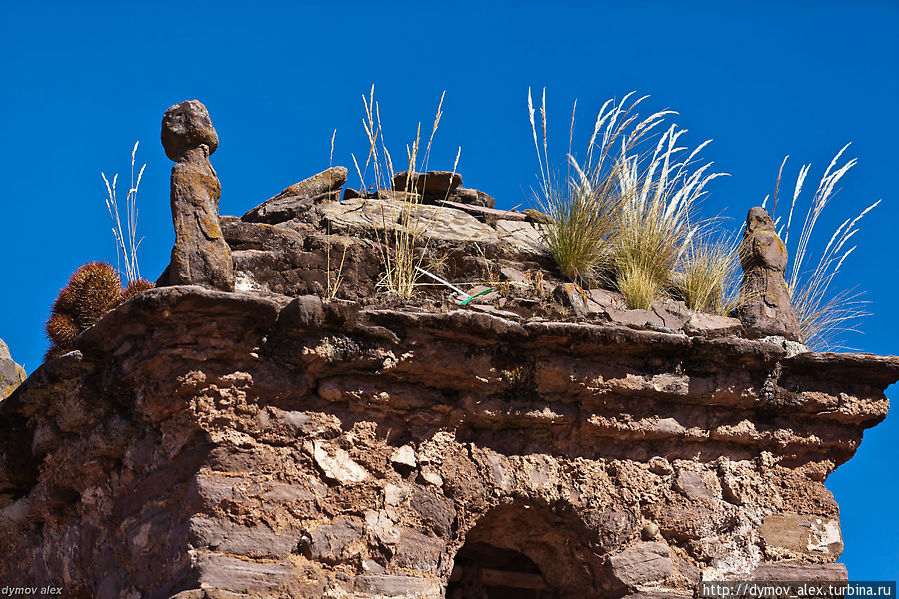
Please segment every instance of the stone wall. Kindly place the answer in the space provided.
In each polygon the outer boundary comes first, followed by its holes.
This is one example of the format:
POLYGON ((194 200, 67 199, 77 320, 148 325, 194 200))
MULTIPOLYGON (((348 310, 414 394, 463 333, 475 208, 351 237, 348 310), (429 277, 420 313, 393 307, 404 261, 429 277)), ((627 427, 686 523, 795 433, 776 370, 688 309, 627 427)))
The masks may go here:
POLYGON ((899 376, 898 360, 862 354, 791 354, 782 344, 722 335, 718 329, 664 332, 612 322, 564 322, 460 307, 441 312, 304 296, 295 298, 177 286, 145 291, 110 313, 78 339, 79 350, 46 363, 0 406, 0 554, 0 579, 63 587, 75 597, 470 597, 488 583, 494 596, 617 597, 642 590, 690 596, 700 579, 844 579, 837 505, 822 481, 857 449, 863 430, 885 418, 888 406, 882 390, 899 376))

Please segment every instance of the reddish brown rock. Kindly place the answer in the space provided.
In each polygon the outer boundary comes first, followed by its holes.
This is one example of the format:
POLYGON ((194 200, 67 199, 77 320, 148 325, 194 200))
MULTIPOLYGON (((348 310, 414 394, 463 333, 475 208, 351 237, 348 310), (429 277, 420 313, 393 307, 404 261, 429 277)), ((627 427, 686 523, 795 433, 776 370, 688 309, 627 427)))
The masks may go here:
POLYGON ((749 211, 743 239, 739 248, 740 258, 744 273, 741 289, 741 302, 737 312, 746 332, 754 336, 777 335, 793 341, 800 341, 800 324, 793 307, 784 274, 788 261, 788 256, 786 247, 775 231, 774 224, 767 212, 763 208, 755 207, 749 211))
POLYGON ((460 174, 450 171, 429 171, 425 173, 412 172, 404 171, 395 175, 393 179, 393 189, 400 191, 412 191, 421 194, 440 194, 449 195, 462 185, 462 178, 460 174))
POLYGON ((218 204, 222 187, 208 158, 218 146, 218 138, 205 106, 197 100, 191 100, 170 107, 163 117, 161 138, 168 157, 177 162, 171 173, 171 206, 176 238, 170 263, 157 285, 195 284, 227 291, 234 289, 234 277, 231 251, 223 236, 219 220, 218 204))

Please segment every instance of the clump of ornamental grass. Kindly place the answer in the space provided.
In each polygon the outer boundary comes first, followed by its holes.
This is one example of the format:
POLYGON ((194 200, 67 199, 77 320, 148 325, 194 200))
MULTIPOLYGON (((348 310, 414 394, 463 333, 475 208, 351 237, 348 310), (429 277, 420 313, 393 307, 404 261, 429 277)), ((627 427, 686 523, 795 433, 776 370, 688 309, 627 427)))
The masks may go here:
MULTIPOLYGON (((837 166, 843 154, 850 144, 846 144, 834 157, 825 171, 811 199, 798 239, 790 252, 790 261, 787 267, 786 279, 794 309, 800 322, 802 340, 809 348, 816 351, 845 348, 841 336, 850 331, 856 331, 857 320, 869 314, 863 309, 866 303, 860 300, 861 295, 852 289, 833 292, 832 285, 844 262, 857 247, 849 243, 858 231, 857 225, 866 214, 879 204, 880 199, 862 210, 856 217, 845 219, 836 229, 820 254, 815 256, 812 250, 811 240, 820 215, 833 199, 839 181, 858 162, 853 158, 841 166, 837 166)), ((796 205, 811 165, 801 166, 797 179, 787 220, 777 231, 790 249, 791 229, 796 205)), ((787 157, 781 166, 775 191, 772 216, 777 206, 777 190, 787 157)), ((781 218, 776 218, 775 223, 779 226, 781 218)))
POLYGON ((648 159, 638 153, 627 155, 623 151, 619 159, 619 183, 623 200, 619 215, 614 258, 616 284, 630 307, 648 309, 654 301, 664 295, 673 278, 679 258, 687 251, 692 240, 709 223, 697 220, 696 213, 707 184, 724 173, 710 173, 711 162, 695 168, 698 153, 711 141, 705 141, 683 159, 682 154, 686 149, 677 145, 678 140, 687 130, 678 130, 673 123, 662 135, 648 159))
MULTIPOLYGON (((420 209, 422 198, 414 186, 414 177, 409 176, 399 196, 397 209, 393 210, 384 202, 380 202, 382 237, 379 247, 384 274, 378 284, 390 293, 403 298, 410 298, 419 284, 419 270, 430 239, 424 233, 431 222, 420 209)), ((368 97, 363 96, 365 111, 363 124, 369 144, 369 150, 364 169, 360 167, 354 154, 353 159, 363 189, 367 189, 364 173, 371 167, 374 179, 373 187, 378 193, 391 189, 395 174, 392 157, 384 141, 379 105, 374 98, 374 85, 368 97)), ((421 126, 419 122, 413 144, 406 146, 408 173, 416 172, 420 164, 421 171, 427 171, 432 146, 442 115, 444 92, 439 102, 429 138, 423 152, 421 150, 421 126)), ((461 152, 460 148, 451 171, 455 174, 461 152)))
POLYGON ((542 130, 542 155, 538 139, 533 102, 530 89, 528 93, 528 111, 540 169, 541 185, 537 193, 537 203, 550 220, 541 227, 542 236, 549 252, 565 277, 580 283, 590 284, 598 281, 613 267, 616 236, 619 230, 624 200, 633 194, 634 190, 621 186, 622 170, 626 165, 624 159, 637 151, 641 142, 671 111, 659 111, 640 121, 634 109, 646 97, 631 101, 631 93, 618 102, 607 100, 598 113, 582 164, 571 154, 576 104, 572 110, 568 158, 569 167, 567 176, 562 182, 550 171, 548 153, 546 97, 544 88, 540 110, 542 130))
POLYGON ((46 332, 52 344, 44 356, 47 360, 60 356, 74 349, 76 338, 80 333, 97 323, 104 314, 141 291, 154 287, 153 283, 143 279, 132 280, 123 291, 120 277, 115 268, 105 262, 90 262, 78 268, 58 295, 52 307, 51 315, 46 324, 46 332))
POLYGON ((624 296, 630 307, 646 309, 664 293, 670 282, 677 260, 700 225, 694 223, 694 211, 707 183, 722 174, 708 172, 711 162, 695 170, 696 156, 708 142, 703 143, 685 158, 681 158, 684 149, 676 144, 685 131, 671 124, 654 147, 646 147, 649 136, 673 111, 660 111, 640 120, 635 108, 648 96, 633 100, 630 93, 619 102, 607 101, 599 111, 582 166, 570 153, 571 133, 569 140, 569 163, 572 171, 561 186, 551 175, 548 164, 545 90, 541 110, 543 138, 543 154, 539 146, 532 99, 529 90, 528 105, 531 125, 541 171, 541 185, 537 202, 551 220, 542 229, 543 238, 562 275, 576 282, 594 283, 606 276, 624 296))
POLYGON ((707 234, 694 236, 677 260, 676 273, 672 286, 675 295, 684 301, 690 309, 720 315, 727 315, 736 308, 740 300, 739 286, 741 270, 739 259, 739 240, 725 235, 714 238, 707 234))

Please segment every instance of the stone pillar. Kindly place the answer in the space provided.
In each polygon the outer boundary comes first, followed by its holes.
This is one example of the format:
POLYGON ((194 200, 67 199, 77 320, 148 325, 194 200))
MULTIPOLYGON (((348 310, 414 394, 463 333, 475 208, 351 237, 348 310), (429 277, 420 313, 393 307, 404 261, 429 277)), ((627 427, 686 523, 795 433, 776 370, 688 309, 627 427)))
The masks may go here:
POLYGON ((176 163, 171 173, 171 208, 176 237, 169 266, 157 285, 194 284, 229 291, 234 290, 234 275, 231 251, 223 236, 219 220, 218 205, 222 186, 208 158, 218 147, 218 137, 205 106, 196 99, 173 105, 165 113, 162 123, 161 139, 167 156, 176 163))
POLYGON ((778 335, 794 341, 800 341, 800 325, 792 304, 785 278, 785 269, 788 262, 788 253, 785 245, 776 232, 773 221, 764 208, 754 207, 749 210, 743 239, 739 248, 740 258, 744 273, 741 289, 741 301, 737 313, 747 332, 753 336, 778 335))

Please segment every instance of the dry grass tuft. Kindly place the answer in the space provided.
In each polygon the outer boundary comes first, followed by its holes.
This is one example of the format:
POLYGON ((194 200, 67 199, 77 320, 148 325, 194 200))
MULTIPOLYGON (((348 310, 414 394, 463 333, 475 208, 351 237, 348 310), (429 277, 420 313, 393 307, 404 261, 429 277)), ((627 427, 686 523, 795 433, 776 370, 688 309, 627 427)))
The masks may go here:
MULTIPOLYGON (((379 284, 390 293, 406 298, 412 297, 420 277, 418 269, 427 250, 428 238, 423 234, 429 224, 418 208, 421 204, 421 196, 414 191, 414 177, 407 177, 398 216, 387 210, 382 202, 381 213, 384 235, 380 248, 384 274, 379 284)), ((384 141, 380 115, 380 108, 374 97, 374 85, 368 97, 363 96, 365 115, 363 124, 369 143, 369 152, 363 170, 354 155, 353 158, 363 189, 367 189, 364 173, 371 167, 374 175, 374 187, 377 191, 390 189, 395 175, 393 160, 384 141)), ((427 171, 431 149, 442 115, 444 92, 439 102, 429 138, 423 152, 420 147, 421 137, 421 124, 419 123, 414 140, 411 145, 406 146, 408 172, 417 172, 419 163, 422 171, 427 171)), ((452 172, 456 172, 461 152, 460 148, 455 160, 452 172)))
POLYGON ((685 302, 690 309, 722 315, 730 314, 737 306, 740 300, 739 286, 741 270, 738 251, 739 239, 723 236, 713 239, 706 235, 694 237, 679 258, 677 266, 677 274, 673 286, 676 295, 685 302))
POLYGON ((624 263, 616 265, 616 284, 618 289, 624 296, 630 308, 647 310, 651 308, 653 302, 660 297, 662 289, 659 279, 653 276, 650 270, 640 263, 635 262, 631 263, 624 263))
POLYGON ((528 101, 529 115, 541 173, 541 187, 537 201, 552 220, 542 228, 544 240, 564 276, 577 282, 592 284, 609 272, 613 283, 625 296, 631 307, 648 307, 668 286, 678 259, 699 227, 694 221, 694 212, 708 182, 723 174, 707 172, 712 163, 694 169, 698 153, 710 142, 705 142, 684 158, 677 141, 685 132, 670 124, 655 146, 646 146, 650 135, 673 111, 659 111, 641 120, 635 109, 647 96, 634 100, 630 93, 619 102, 607 101, 598 114, 582 167, 569 151, 569 174, 562 185, 553 178, 548 166, 545 89, 541 110, 543 153, 539 145, 532 98, 529 90, 528 101))

